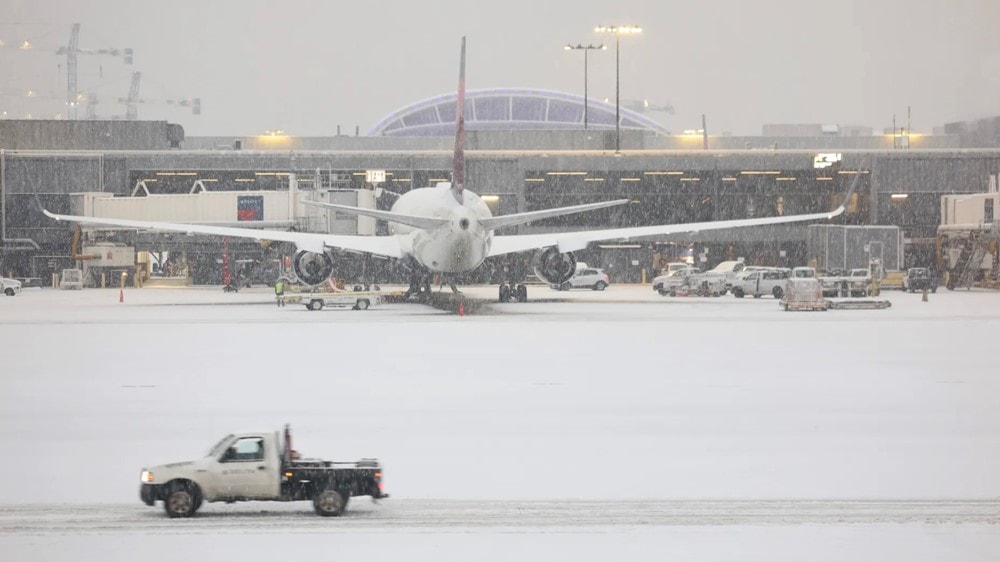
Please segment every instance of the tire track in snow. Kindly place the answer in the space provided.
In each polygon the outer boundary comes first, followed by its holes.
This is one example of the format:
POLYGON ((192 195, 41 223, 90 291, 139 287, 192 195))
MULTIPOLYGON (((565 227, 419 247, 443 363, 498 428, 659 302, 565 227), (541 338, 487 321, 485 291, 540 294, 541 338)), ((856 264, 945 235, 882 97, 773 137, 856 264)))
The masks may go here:
POLYGON ((0 505, 0 535, 68 535, 130 532, 166 534, 241 533, 298 533, 375 532, 386 529, 460 532, 464 529, 499 528, 522 531, 604 527, 751 525, 782 525, 923 524, 927 525, 1000 524, 1000 500, 882 500, 600 501, 499 501, 387 500, 375 505, 365 500, 354 500, 341 518, 323 518, 314 514, 308 502, 287 503, 207 504, 193 519, 169 520, 160 508, 120 504, 88 506, 78 505, 0 505))

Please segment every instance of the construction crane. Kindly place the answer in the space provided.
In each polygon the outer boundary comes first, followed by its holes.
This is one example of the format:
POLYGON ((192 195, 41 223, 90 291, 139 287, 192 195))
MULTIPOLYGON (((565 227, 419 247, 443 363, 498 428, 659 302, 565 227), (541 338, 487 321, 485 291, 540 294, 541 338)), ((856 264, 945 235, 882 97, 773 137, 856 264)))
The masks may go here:
POLYGON ((116 48, 98 49, 80 49, 79 42, 80 23, 73 23, 68 45, 60 48, 56 51, 57 55, 66 55, 67 59, 67 112, 70 119, 77 119, 76 109, 81 99, 77 87, 77 55, 89 55, 122 56, 124 63, 129 65, 133 63, 133 49, 129 48, 120 49, 116 48))
POLYGON ((117 102, 126 104, 126 120, 136 120, 138 117, 138 110, 137 105, 151 103, 179 106, 180 107, 191 107, 193 115, 201 115, 201 98, 186 98, 159 100, 139 98, 139 94, 141 79, 141 72, 133 72, 129 90, 128 97, 124 98, 119 98, 117 102))

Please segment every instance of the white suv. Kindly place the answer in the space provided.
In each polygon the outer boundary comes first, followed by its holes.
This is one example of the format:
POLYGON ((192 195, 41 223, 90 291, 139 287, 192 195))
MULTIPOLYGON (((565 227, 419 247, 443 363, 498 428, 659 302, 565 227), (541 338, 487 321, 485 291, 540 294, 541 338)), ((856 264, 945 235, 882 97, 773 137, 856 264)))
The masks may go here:
POLYGON ((20 281, 8 278, 0 278, 0 292, 8 296, 13 296, 21 292, 22 284, 20 281))
POLYGON ((594 268, 584 267, 577 269, 573 276, 567 281, 560 285, 552 284, 551 288, 559 290, 568 290, 574 288, 588 288, 598 291, 602 291, 608 287, 610 283, 609 277, 602 269, 594 268))

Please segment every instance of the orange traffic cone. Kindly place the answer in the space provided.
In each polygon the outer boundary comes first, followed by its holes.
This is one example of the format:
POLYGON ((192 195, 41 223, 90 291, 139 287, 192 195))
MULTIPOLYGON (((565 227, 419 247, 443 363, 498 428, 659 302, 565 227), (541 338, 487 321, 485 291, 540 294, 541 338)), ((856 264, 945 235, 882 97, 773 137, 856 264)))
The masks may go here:
POLYGON ((928 302, 928 296, 927 289, 925 288, 923 289, 922 298, 922 302, 928 302))
POLYGON ((124 303, 124 293, 123 289, 124 288, 120 289, 119 301, 120 303, 124 303))
POLYGON ((458 315, 461 317, 465 315, 464 302, 465 301, 460 301, 458 309, 458 315))

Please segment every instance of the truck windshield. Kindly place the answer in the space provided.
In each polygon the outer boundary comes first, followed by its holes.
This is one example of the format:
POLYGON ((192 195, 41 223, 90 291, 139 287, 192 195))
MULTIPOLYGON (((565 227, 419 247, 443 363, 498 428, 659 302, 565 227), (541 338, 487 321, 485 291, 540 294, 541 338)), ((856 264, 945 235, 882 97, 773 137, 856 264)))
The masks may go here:
POLYGON ((221 454, 223 449, 226 444, 234 435, 230 434, 224 437, 218 442, 210 448, 206 455, 208 457, 216 457, 221 454))

